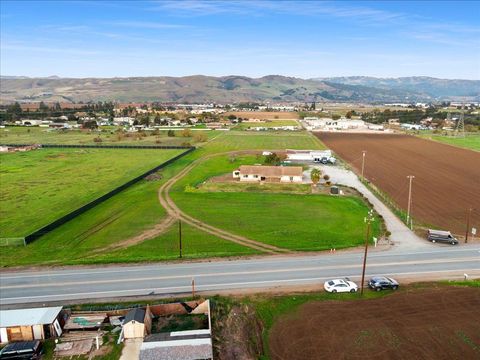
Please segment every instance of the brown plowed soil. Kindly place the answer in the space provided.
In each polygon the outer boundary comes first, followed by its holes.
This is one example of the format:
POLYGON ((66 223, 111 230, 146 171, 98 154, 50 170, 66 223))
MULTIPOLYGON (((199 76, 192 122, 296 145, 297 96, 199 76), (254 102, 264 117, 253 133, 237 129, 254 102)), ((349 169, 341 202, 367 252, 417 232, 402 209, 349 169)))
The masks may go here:
POLYGON ((316 136, 352 166, 357 173, 361 173, 362 159, 362 151, 366 149, 365 177, 387 194, 403 209, 407 209, 408 197, 408 175, 414 175, 412 191, 412 211, 413 219, 419 222, 459 234, 465 234, 467 209, 471 207, 476 208, 472 213, 470 225, 480 230, 480 153, 410 136, 391 134, 363 134, 315 133, 316 136))
POLYGON ((480 288, 468 288, 442 287, 438 289, 413 290, 370 300, 313 302, 303 305, 294 313, 280 319, 272 328, 269 339, 271 360, 298 359, 425 359, 480 359, 480 288))

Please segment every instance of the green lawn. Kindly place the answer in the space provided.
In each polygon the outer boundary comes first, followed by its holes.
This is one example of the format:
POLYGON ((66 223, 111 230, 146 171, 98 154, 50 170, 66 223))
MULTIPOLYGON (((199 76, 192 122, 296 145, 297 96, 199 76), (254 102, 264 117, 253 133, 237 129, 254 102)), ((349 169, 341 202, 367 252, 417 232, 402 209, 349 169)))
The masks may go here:
POLYGON ((239 150, 274 150, 297 149, 325 149, 325 146, 314 136, 310 133, 305 131, 295 132, 257 132, 235 131, 229 131, 221 134, 203 147, 207 153, 216 153, 239 150))
POLYGON ((264 127, 268 128, 284 126, 299 126, 299 123, 295 120, 271 120, 273 121, 263 122, 245 122, 239 123, 236 127, 235 125, 235 130, 244 130, 248 128, 264 127))
POLYGON ((184 150, 135 150, 113 149, 42 149, 34 151, 4 154, 0 155, 1 164, 0 169, 0 196, 2 203, 0 211, 0 237, 19 237, 24 236, 90 201, 146 171, 181 153, 184 150))
MULTIPOLYGON (((260 134, 237 131, 221 132, 209 132, 210 140, 195 151, 178 160, 161 171, 163 179, 151 182, 142 181, 67 223, 24 248, 20 247, 15 248, 16 257, 7 256, 0 252, 0 263, 4 266, 47 264, 70 264, 149 261, 175 259, 178 252, 176 227, 156 238, 125 249, 100 253, 94 252, 107 246, 129 238, 151 228, 162 220, 165 214, 158 201, 157 191, 162 184, 193 161, 205 155, 229 151, 254 149, 258 150, 269 149, 320 149, 325 147, 317 139, 307 132, 285 133, 264 133, 260 134)), ((253 250, 215 237, 184 225, 184 256, 191 258, 253 254, 253 250)), ((254 155, 242 157, 236 156, 232 163, 229 156, 220 157, 206 168, 196 167, 188 177, 174 188, 182 193, 187 185, 198 184, 215 174, 219 175, 229 171, 243 163, 254 163, 258 161, 254 155)), ((23 153, 27 159, 37 156, 34 152, 23 153)), ((131 166, 135 162, 119 159, 131 166)), ((84 173, 74 167, 70 170, 82 174, 84 173)), ((97 151, 118 151, 102 149, 97 151)), ((72 149, 73 154, 79 149, 72 149)), ((116 169, 119 163, 115 162, 116 169)), ((47 202, 43 199, 43 205, 47 202)))
POLYGON ((452 145, 473 150, 480 151, 480 134, 476 135, 469 135, 463 138, 459 137, 437 135, 425 136, 427 138, 452 145))
MULTIPOLYGON (((137 133, 127 133, 120 135, 115 131, 119 128, 110 127, 102 127, 96 131, 70 130, 66 131, 50 130, 45 128, 35 127, 7 127, 0 130, 0 143, 29 144, 33 143, 50 144, 60 144, 113 145, 149 145, 172 146, 180 146, 187 142, 193 145, 199 144, 194 135, 200 131, 191 131, 192 137, 182 137, 180 131, 175 131, 175 137, 168 137, 166 130, 159 131, 155 136, 151 131, 146 131, 144 137, 137 133), (100 143, 94 141, 95 138, 101 138, 100 143)), ((215 131, 201 131, 208 138, 215 136, 215 131)))
MULTIPOLYGON (((171 194, 173 199, 181 209, 193 216, 219 228, 265 243, 294 250, 310 251, 317 250, 337 249, 361 245, 364 241, 364 218, 369 209, 361 199, 353 197, 333 197, 326 195, 316 195, 245 193, 185 193, 179 192, 171 194)), ((374 233, 378 234, 380 226, 377 220, 374 233)))

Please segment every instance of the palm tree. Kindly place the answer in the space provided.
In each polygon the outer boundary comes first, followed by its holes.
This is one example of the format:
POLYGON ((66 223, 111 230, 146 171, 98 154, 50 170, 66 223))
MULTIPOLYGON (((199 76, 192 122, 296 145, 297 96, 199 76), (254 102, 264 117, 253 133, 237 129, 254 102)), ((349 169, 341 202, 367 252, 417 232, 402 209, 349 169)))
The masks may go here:
POLYGON ((314 185, 317 185, 320 180, 321 176, 321 171, 319 169, 315 168, 313 169, 312 170, 310 176, 311 180, 314 185))

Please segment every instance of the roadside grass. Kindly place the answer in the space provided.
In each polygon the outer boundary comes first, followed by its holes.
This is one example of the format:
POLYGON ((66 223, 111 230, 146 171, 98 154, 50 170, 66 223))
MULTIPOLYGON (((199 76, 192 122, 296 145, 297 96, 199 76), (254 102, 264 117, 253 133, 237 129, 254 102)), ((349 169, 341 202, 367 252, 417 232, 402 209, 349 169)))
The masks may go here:
POLYGON ((42 226, 106 193, 112 189, 179 154, 185 150, 137 150, 115 149, 41 149, 34 151, 4 154, 0 155, 1 162, 0 171, 0 196, 2 203, 0 211, 0 221, 1 237, 15 237, 24 236, 42 226))
MULTIPOLYGON (((369 208, 360 198, 352 197, 334 197, 327 195, 310 195, 259 193, 189 193, 177 192, 171 194, 173 200, 188 214, 219 228, 268 244, 300 251, 315 251, 326 250, 334 248, 339 249, 361 245, 364 241, 364 220, 369 208)), ((373 226, 373 236, 377 236, 380 232, 380 223, 377 219, 373 226)))
POLYGON ((452 286, 457 286, 472 287, 476 287, 480 288, 480 279, 474 279, 470 280, 449 280, 441 282, 441 283, 452 286))
POLYGON ((311 186, 307 184, 273 184, 269 183, 261 184, 236 182, 228 183, 205 182, 199 186, 199 188, 194 192, 200 192, 204 193, 213 192, 233 192, 276 193, 303 194, 307 194, 311 193, 311 186))
MULTIPOLYGON (((169 231, 153 239, 148 240, 136 245, 104 254, 92 257, 86 260, 96 263, 129 262, 152 261, 175 260, 179 260, 179 232, 177 224, 169 229, 169 231)), ((259 251, 225 240, 219 238, 195 228, 187 224, 182 224, 182 259, 196 259, 210 257, 219 257, 240 256, 260 254, 259 251)))
POLYGON ((422 138, 436 141, 448 144, 459 147, 473 150, 480 151, 480 133, 469 133, 464 137, 456 137, 452 135, 445 135, 435 134, 431 132, 421 132, 413 133, 422 138))
MULTIPOLYGON (((63 131, 53 130, 37 127, 7 127, 0 130, 0 143, 29 144, 69 144, 92 145, 148 145, 171 146, 180 146, 185 143, 189 143, 193 145, 198 145, 195 135, 200 131, 191 131, 192 137, 185 137, 181 136, 180 132, 176 131, 174 137, 169 137, 166 130, 161 130, 155 133, 151 131, 145 131, 143 136, 138 133, 126 133, 120 136, 116 131, 120 127, 101 127, 95 131, 73 130, 63 131), (93 139, 101 139, 101 143, 93 139)), ((215 131, 201 131, 209 139, 215 136, 215 131)))

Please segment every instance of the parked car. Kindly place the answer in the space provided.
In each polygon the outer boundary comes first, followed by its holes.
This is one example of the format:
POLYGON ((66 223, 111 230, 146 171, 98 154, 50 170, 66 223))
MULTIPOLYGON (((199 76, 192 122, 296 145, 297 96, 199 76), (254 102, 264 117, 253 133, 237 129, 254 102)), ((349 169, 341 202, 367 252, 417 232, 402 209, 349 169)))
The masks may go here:
POLYGON ((452 245, 456 245, 459 243, 457 239, 448 231, 435 230, 429 229, 427 232, 427 239, 433 243, 438 242, 442 242, 449 243, 452 245))
POLYGON ((329 280, 324 283, 324 289, 328 292, 334 293, 341 292, 355 292, 358 290, 358 286, 347 278, 343 279, 335 279, 329 280))
POLYGON ((43 351, 41 342, 38 339, 33 341, 16 342, 8 344, 0 351, 0 359, 35 360, 40 359, 43 351))
POLYGON ((386 289, 391 289, 395 290, 399 288, 399 283, 394 279, 387 277, 373 277, 369 280, 368 285, 369 287, 374 290, 379 291, 386 289))

